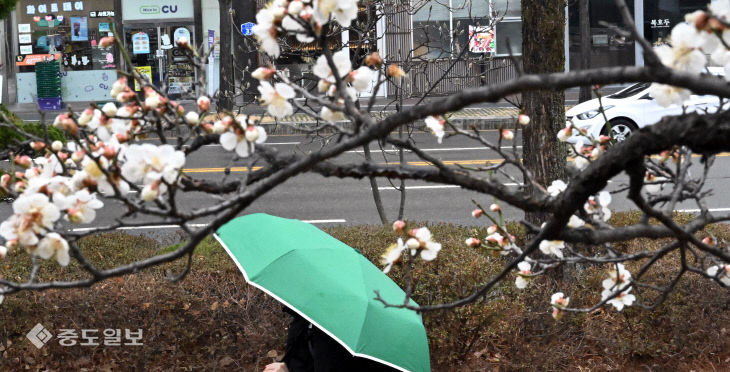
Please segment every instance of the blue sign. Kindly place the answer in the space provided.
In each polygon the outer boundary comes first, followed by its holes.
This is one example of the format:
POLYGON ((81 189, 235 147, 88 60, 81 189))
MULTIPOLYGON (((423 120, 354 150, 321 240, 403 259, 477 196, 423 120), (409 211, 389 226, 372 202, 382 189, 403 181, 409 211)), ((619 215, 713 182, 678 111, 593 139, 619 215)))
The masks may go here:
POLYGON ((255 24, 250 22, 246 22, 248 23, 243 23, 241 26, 241 33, 245 36, 251 36, 253 33, 252 29, 255 24))

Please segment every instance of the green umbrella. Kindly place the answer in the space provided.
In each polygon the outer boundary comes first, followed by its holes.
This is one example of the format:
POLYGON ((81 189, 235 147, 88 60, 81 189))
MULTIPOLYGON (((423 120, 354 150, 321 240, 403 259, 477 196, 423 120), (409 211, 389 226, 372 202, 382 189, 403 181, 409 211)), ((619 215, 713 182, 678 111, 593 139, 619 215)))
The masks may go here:
POLYGON ((421 317, 411 310, 388 308, 374 298, 376 289, 388 303, 401 303, 406 296, 402 289, 357 251, 308 223, 264 214, 254 214, 236 218, 219 228, 215 237, 234 260, 248 282, 264 291, 299 314, 340 343, 353 355, 371 359, 404 371, 431 371, 427 338, 421 317))

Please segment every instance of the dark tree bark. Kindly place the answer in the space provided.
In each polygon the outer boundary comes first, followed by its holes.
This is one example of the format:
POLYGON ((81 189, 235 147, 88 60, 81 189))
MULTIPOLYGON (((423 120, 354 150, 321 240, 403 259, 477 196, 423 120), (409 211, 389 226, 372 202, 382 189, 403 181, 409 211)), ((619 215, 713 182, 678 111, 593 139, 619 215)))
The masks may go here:
POLYGON ((257 86, 259 85, 257 80, 251 77, 251 73, 259 66, 257 43, 253 36, 242 36, 239 32, 238 28, 243 24, 249 22, 256 23, 256 13, 250 10, 256 8, 256 1, 252 0, 235 0, 232 5, 234 12, 233 18, 235 30, 233 30, 233 56, 235 73, 235 77, 234 81, 238 84, 239 92, 243 94, 243 102, 248 103, 255 102, 258 94, 257 86))
POLYGON ((219 0, 220 12, 220 76, 219 80, 220 84, 217 103, 217 108, 219 111, 224 110, 232 110, 235 85, 234 69, 233 68, 232 41, 231 8, 232 0, 219 0))
MULTIPOLYGON (((591 45, 590 26, 589 3, 590 0, 578 0, 579 12, 580 45, 580 69, 586 69, 590 68, 591 60, 591 45)), ((581 86, 579 94, 579 102, 584 102, 590 100, 592 97, 590 86, 581 86)))
MULTIPOLYGON (((565 147, 557 138, 557 132, 565 126, 564 95, 563 91, 525 91, 523 98, 525 113, 531 117, 531 123, 525 127, 523 138, 523 159, 525 165, 539 184, 546 186, 556 179, 565 178, 565 147)), ((522 0, 522 7, 522 57, 524 72, 528 74, 565 71, 564 45, 565 0, 522 0)), ((540 225, 547 216, 536 212, 526 211, 526 221, 540 225)))

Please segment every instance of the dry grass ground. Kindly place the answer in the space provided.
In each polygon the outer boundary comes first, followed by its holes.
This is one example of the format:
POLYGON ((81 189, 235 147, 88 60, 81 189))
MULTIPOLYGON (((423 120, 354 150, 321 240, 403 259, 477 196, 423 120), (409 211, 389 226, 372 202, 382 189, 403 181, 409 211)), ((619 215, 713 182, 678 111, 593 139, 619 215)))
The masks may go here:
MULTIPOLYGON (((23 293, 8 297, 0 308, 0 371, 231 371, 261 371, 274 355, 282 353, 288 318, 277 303, 246 284, 233 263, 212 238, 197 248, 192 272, 179 284, 164 281, 167 270, 180 270, 181 264, 173 264, 103 283, 88 289, 23 293), (143 346, 60 346, 55 338, 39 351, 24 336, 39 321, 55 335, 60 328, 91 329, 121 328, 144 329, 143 346)), ((587 305, 599 298, 600 282, 605 275, 605 267, 584 267, 576 273, 572 286, 545 278, 535 279, 525 291, 518 291, 510 281, 494 289, 485 300, 453 311, 430 313, 424 316, 430 339, 432 362, 435 371, 630 370, 727 370, 729 364, 730 294, 715 284, 690 275, 684 279, 665 304, 653 313, 632 308, 619 313, 611 309, 580 315, 568 315, 556 323, 550 316, 549 295, 560 288, 577 304, 587 305)), ((463 241, 473 229, 449 225, 431 225, 435 238, 445 245, 439 259, 416 269, 417 286, 415 299, 422 304, 454 299, 466 294, 499 269, 505 259, 465 247, 463 241)), ((108 234, 87 238, 82 247, 98 266, 109 266, 161 252, 155 241, 123 234, 108 234)), ((391 231, 377 227, 339 228, 328 231, 374 260, 395 237, 391 231)), ((27 267, 27 255, 17 253, 0 263, 0 272, 4 277, 23 278, 22 263, 27 267)), ((677 257, 667 257, 651 275, 658 280, 668 280, 676 270, 677 257)), ((51 264, 42 266, 41 278, 74 277, 75 268, 63 269, 51 264)), ((625 250, 659 246, 659 241, 641 240, 620 245, 625 250)), ((713 233, 730 239, 728 226, 712 226, 713 233)), ((617 222, 626 224, 637 217, 619 213, 617 222)), ((399 269, 394 269, 393 278, 401 281, 399 269)), ((648 299, 649 292, 638 297, 648 299)))

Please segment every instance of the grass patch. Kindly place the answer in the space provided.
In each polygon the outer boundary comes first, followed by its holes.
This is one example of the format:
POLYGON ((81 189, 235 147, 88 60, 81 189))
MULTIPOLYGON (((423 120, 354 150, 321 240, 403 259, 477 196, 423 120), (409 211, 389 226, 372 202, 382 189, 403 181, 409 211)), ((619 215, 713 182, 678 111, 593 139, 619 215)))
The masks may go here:
MULTIPOLYGON (((209 237, 197 248, 193 260, 193 271, 180 284, 164 281, 165 274, 182 270, 183 262, 164 265, 137 274, 100 283, 91 288, 22 293, 8 297, 0 308, 0 370, 87 370, 188 371, 227 370, 259 371, 283 350, 288 317, 281 312, 279 304, 245 283, 241 274, 216 241, 209 237), (145 347, 60 346, 55 339, 39 351, 25 339, 25 334, 39 321, 55 335, 61 329, 143 328, 145 347)), ((435 371, 488 370, 623 370, 654 369, 703 370, 724 369, 730 356, 727 333, 730 320, 728 292, 711 282, 688 275, 664 305, 652 313, 631 308, 621 313, 603 309, 590 314, 568 315, 557 323, 550 316, 549 297, 555 290, 562 290, 577 304, 587 305, 599 299, 605 267, 583 267, 575 273, 571 284, 536 277, 524 292, 516 289, 511 280, 497 286, 482 301, 451 311, 424 314, 435 371)), ((436 223, 430 226, 436 240, 445 245, 437 261, 417 266, 414 299, 422 304, 451 301, 466 295, 500 270, 506 259, 466 247, 462 242, 467 236, 486 236, 485 230, 436 223)), ((98 267, 109 267, 173 250, 174 246, 161 249, 154 240, 120 233, 90 236, 79 243, 87 256, 98 267)), ((395 238, 394 232, 380 226, 336 227, 327 231, 374 261, 395 238)), ((28 255, 15 253, 0 265, 0 273, 5 277, 23 279, 27 273, 28 255)), ((39 274, 42 279, 79 277, 78 266, 64 269, 52 264, 44 264, 39 274)), ((650 274, 657 280, 671 280, 678 258, 670 255, 650 274)), ((625 251, 658 247, 663 241, 641 239, 616 246, 625 251)), ((730 229, 725 224, 707 228, 716 236, 730 239, 730 229)), ((618 212, 613 221, 621 224, 635 222, 639 215, 618 212)), ((391 276, 402 284, 402 272, 396 267, 391 276)))

